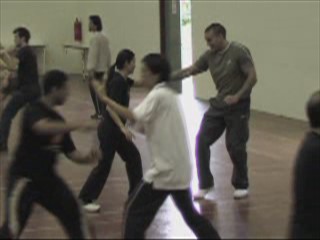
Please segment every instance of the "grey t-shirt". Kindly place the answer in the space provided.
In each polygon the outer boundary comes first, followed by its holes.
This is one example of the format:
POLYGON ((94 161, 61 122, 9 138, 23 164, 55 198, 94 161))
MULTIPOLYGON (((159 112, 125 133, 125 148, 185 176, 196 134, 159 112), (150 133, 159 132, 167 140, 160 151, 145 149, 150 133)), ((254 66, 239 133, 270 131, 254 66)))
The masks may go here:
MULTIPOLYGON (((228 47, 224 50, 219 52, 214 52, 211 50, 206 51, 196 62, 195 65, 199 70, 203 72, 209 69, 214 82, 218 91, 216 98, 212 99, 211 102, 212 103, 219 106, 225 106, 224 98, 228 95, 234 95, 240 90, 244 83, 247 77, 243 71, 241 67, 248 63, 253 63, 252 57, 248 48, 241 44, 236 42, 231 42, 228 47)), ((245 93, 240 99, 246 99, 250 98, 251 90, 245 93)))

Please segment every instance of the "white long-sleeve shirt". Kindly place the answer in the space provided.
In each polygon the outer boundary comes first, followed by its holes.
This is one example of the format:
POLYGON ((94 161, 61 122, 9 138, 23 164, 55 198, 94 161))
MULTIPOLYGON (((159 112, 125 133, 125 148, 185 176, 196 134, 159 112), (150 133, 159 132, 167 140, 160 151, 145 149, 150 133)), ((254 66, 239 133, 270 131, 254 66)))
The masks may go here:
POLYGON ((169 190, 184 190, 189 188, 192 177, 192 167, 190 159, 189 144, 188 145, 186 130, 181 107, 177 95, 164 83, 157 84, 140 105, 133 110, 134 115, 138 123, 142 123, 144 127, 148 143, 151 156, 151 167, 144 175, 144 180, 149 183, 153 183, 154 189, 169 190))
POLYGON ((100 32, 96 32, 90 41, 89 53, 88 54, 87 69, 88 71, 101 72, 107 72, 111 64, 111 56, 109 42, 108 38, 104 34, 100 32))

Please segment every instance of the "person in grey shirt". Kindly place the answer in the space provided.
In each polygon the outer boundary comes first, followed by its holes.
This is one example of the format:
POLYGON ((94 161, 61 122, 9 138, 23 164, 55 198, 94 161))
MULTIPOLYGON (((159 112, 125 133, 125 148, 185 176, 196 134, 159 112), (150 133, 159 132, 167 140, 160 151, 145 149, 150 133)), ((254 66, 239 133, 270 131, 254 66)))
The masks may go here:
POLYGON ((96 113, 90 117, 93 118, 101 118, 103 113, 105 112, 105 106, 98 98, 92 88, 90 83, 93 78, 101 82, 104 80, 104 77, 110 67, 111 61, 111 54, 110 52, 109 41, 106 35, 102 33, 103 28, 101 18, 97 15, 93 15, 89 17, 90 22, 89 23, 89 30, 95 34, 90 41, 90 45, 89 49, 87 67, 89 83, 90 92, 91 96, 95 109, 96 113))
POLYGON ((210 49, 205 52, 193 65, 185 69, 177 71, 172 74, 172 81, 175 81, 210 70, 210 72, 218 92, 217 96, 210 99, 210 106, 202 120, 200 129, 197 136, 196 149, 197 166, 200 191, 194 195, 195 200, 203 199, 214 186, 214 179, 210 169, 210 146, 219 139, 226 129, 226 146, 233 164, 232 185, 235 187, 234 198, 238 199, 247 197, 249 193, 249 187, 246 144, 249 138, 250 95, 252 89, 257 82, 257 78, 255 69, 251 54, 247 47, 239 43, 226 41, 226 28, 219 23, 213 23, 205 29, 205 39, 210 49))

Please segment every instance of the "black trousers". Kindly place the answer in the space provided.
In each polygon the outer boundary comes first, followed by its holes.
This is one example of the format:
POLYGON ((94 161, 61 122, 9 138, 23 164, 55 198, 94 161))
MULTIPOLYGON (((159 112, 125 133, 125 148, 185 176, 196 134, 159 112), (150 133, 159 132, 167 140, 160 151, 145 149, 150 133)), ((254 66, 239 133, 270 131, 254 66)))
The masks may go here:
POLYGON ((218 233, 211 224, 211 223, 199 214, 193 205, 190 189, 180 190, 175 191, 155 190, 152 185, 145 182, 142 182, 128 200, 126 207, 124 218, 124 239, 141 239, 145 238, 145 232, 153 220, 157 212, 168 196, 172 196, 174 202, 181 213, 186 223, 198 238, 205 239, 221 239, 218 233))
POLYGON ((14 239, 18 239, 26 225, 35 203, 39 204, 57 217, 66 232, 71 239, 87 239, 90 237, 88 225, 84 216, 80 205, 77 200, 62 179, 55 175, 53 175, 36 181, 18 176, 10 176, 9 178, 6 199, 6 216, 4 224, 0 230, 0 239, 6 239, 10 238, 14 239))
MULTIPOLYGON (((318 226, 319 224, 319 218, 314 220, 314 225, 313 223, 311 227, 310 224, 302 223, 295 223, 291 224, 289 239, 319 239, 320 237, 320 231, 318 226), (317 227, 314 226, 317 225, 317 227)), ((319 212, 319 208, 317 211, 319 212)))
POLYGON ((88 203, 97 199, 101 193, 109 175, 114 158, 116 151, 125 163, 127 173, 129 182, 129 195, 133 191, 140 182, 142 178, 143 173, 142 168, 141 157, 139 152, 137 148, 133 142, 127 140, 125 136, 110 118, 107 114, 106 117, 100 125, 98 129, 98 136, 103 157, 96 167, 91 172, 80 193, 79 197, 84 203, 88 203))
MULTIPOLYGON (((90 93, 94 106, 97 115, 103 115, 105 113, 106 109, 105 105, 98 97, 90 83, 89 82, 89 87, 90 93)), ((94 75, 95 79, 101 82, 103 81, 104 72, 95 72, 94 75)))
POLYGON ((7 145, 8 140, 11 126, 13 120, 16 115, 20 109, 24 107, 26 104, 36 100, 40 97, 40 89, 36 88, 32 89, 28 90, 30 91, 24 90, 26 91, 18 91, 14 92, 11 98, 5 108, 2 117, 0 121, 0 144, 3 145, 7 145))
POLYGON ((199 183, 199 188, 204 189, 212 187, 214 184, 214 179, 212 174, 210 171, 210 146, 218 140, 226 129, 226 147, 232 161, 233 165, 232 185, 237 189, 247 189, 249 186, 247 160, 247 156, 246 145, 249 138, 250 99, 244 100, 235 105, 223 108, 218 108, 213 105, 212 104, 205 114, 202 120, 200 129, 197 136, 196 147, 196 154, 199 183))

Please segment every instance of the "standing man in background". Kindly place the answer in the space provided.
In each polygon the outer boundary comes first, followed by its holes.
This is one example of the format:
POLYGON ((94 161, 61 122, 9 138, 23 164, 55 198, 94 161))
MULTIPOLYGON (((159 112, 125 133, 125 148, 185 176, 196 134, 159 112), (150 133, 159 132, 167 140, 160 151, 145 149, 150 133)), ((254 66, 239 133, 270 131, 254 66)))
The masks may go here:
POLYGON ((38 70, 37 61, 36 57, 28 43, 31 37, 29 30, 23 27, 19 27, 13 31, 15 45, 18 50, 16 58, 10 56, 7 50, 1 50, 0 55, 5 62, 6 66, 9 71, 13 72, 17 71, 17 88, 12 97, 4 109, 2 117, 0 121, 0 151, 8 151, 8 140, 12 121, 20 109, 26 104, 35 100, 40 97, 41 93, 39 82, 38 70))
POLYGON ((239 43, 226 41, 226 28, 219 23, 213 23, 205 29, 205 39, 210 49, 205 52, 191 67, 184 69, 173 74, 172 80, 177 80, 201 73, 210 70, 211 75, 218 91, 217 97, 210 99, 210 106, 202 120, 200 129, 197 136, 196 150, 197 166, 200 190, 194 197, 196 200, 203 199, 206 195, 214 186, 214 181, 212 173, 210 171, 210 146, 217 141, 226 129, 226 146, 233 164, 232 185, 235 187, 234 198, 238 199, 247 197, 249 193, 249 187, 246 146, 249 136, 250 99, 251 91, 257 81, 256 73, 253 61, 250 52, 247 47, 239 43))
POLYGON ((105 105, 100 101, 90 83, 94 79, 95 79, 101 82, 104 80, 104 77, 108 70, 110 66, 111 62, 111 56, 108 38, 102 32, 103 27, 102 22, 100 16, 96 15, 89 16, 89 31, 94 33, 94 35, 90 41, 90 45, 89 49, 87 67, 89 83, 90 92, 95 109, 96 113, 90 117, 95 119, 102 118, 102 115, 105 111, 105 105))

